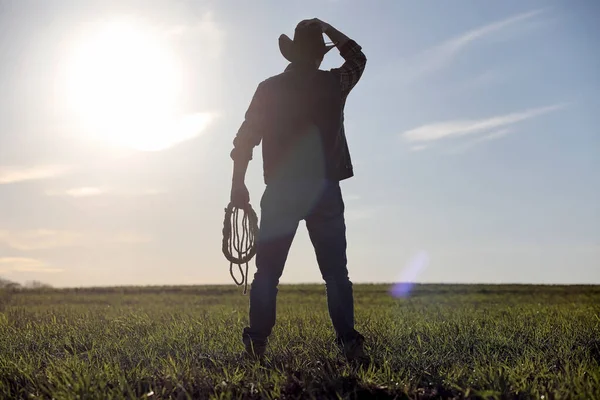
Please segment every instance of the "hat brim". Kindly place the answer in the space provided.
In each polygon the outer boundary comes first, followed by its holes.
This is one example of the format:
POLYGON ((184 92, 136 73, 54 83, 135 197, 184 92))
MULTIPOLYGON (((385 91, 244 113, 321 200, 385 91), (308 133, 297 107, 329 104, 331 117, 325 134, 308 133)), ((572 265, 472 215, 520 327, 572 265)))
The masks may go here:
MULTIPOLYGON (((294 44, 293 40, 283 33, 279 38, 278 43, 279 41, 279 47, 280 51, 284 58, 285 58, 290 62, 294 62, 298 61, 295 54, 294 48, 294 44)), ((323 50, 323 56, 328 53, 331 49, 335 47, 335 45, 326 45, 323 50)))

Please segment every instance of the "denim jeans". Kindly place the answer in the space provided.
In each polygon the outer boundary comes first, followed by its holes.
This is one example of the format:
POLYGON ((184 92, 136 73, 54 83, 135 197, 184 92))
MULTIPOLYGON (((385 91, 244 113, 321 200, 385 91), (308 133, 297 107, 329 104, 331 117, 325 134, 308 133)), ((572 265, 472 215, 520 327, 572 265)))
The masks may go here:
POLYGON ((348 276, 346 252, 346 229, 344 217, 344 205, 339 183, 335 181, 316 181, 307 180, 269 183, 261 200, 261 210, 260 233, 257 241, 256 272, 251 286, 250 297, 250 326, 244 329, 243 338, 256 343, 266 343, 275 323, 277 287, 294 237, 300 221, 304 219, 314 248, 321 273, 326 285, 328 308, 338 341, 353 340, 358 334, 354 328, 354 313, 352 284, 348 276))

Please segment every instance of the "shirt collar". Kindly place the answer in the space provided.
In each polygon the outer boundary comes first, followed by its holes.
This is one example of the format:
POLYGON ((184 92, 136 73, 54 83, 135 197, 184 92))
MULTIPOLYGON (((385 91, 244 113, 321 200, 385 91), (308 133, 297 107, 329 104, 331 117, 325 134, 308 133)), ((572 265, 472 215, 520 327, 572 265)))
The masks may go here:
POLYGON ((317 70, 317 68, 312 66, 313 65, 302 63, 291 63, 285 68, 285 72, 298 70, 299 71, 310 71, 317 70))

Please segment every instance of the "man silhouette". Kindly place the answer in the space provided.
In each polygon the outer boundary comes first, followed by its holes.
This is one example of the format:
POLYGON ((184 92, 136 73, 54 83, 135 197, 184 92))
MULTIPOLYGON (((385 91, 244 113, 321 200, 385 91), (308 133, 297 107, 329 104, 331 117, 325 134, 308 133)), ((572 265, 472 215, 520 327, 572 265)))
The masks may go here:
POLYGON ((316 19, 301 21, 296 27, 293 41, 284 34, 279 37, 279 46, 282 54, 290 63, 283 73, 272 77, 259 84, 235 139, 231 157, 234 161, 231 200, 235 206, 243 207, 249 203, 249 194, 244 182, 248 164, 252 157, 253 148, 262 141, 263 166, 266 188, 260 203, 261 209, 260 233, 257 240, 256 271, 251 285, 249 318, 250 326, 244 329, 242 338, 249 355, 261 357, 265 352, 268 338, 275 323, 277 288, 299 221, 305 220, 321 273, 326 284, 328 309, 336 334, 337 342, 348 360, 364 358, 363 336, 355 330, 352 283, 349 279, 347 269, 344 206, 339 181, 352 177, 353 169, 343 127, 345 99, 361 77, 366 64, 366 58, 358 44, 328 24, 316 19), (343 66, 328 71, 318 70, 324 56, 334 45, 345 60, 343 66), (333 46, 326 46, 323 33, 331 39, 333 46))

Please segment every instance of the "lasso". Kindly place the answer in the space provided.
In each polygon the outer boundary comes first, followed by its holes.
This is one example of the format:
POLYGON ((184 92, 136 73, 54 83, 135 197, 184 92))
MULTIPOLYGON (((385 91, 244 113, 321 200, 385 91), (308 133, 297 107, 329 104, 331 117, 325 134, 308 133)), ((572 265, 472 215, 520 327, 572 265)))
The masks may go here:
POLYGON ((230 274, 237 286, 244 286, 244 294, 247 294, 248 282, 248 275, 249 263, 256 253, 256 239, 258 235, 258 218, 256 213, 249 204, 242 208, 235 207, 230 203, 225 210, 225 214, 223 230, 222 252, 230 263, 230 274), (238 267, 241 277, 239 281, 234 274, 234 263, 238 267), (245 265, 245 270, 242 266, 245 265))

